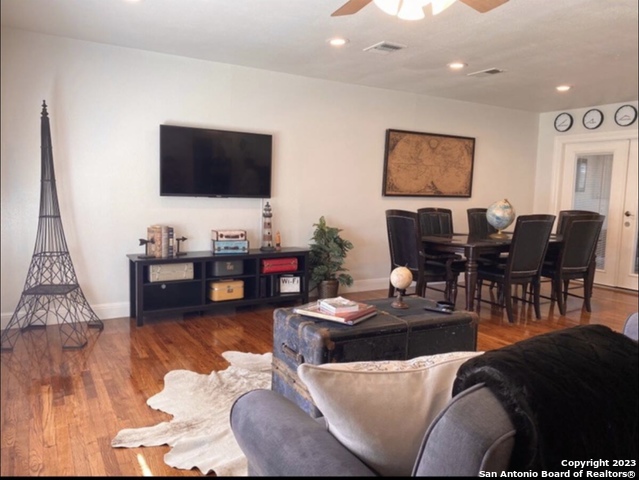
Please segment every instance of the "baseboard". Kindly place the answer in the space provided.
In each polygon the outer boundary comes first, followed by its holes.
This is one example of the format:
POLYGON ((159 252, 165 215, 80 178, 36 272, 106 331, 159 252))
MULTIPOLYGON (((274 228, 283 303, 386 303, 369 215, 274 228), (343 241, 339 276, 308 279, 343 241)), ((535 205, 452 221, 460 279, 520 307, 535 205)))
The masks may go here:
MULTIPOLYGON (((118 303, 97 305, 90 305, 96 315, 102 320, 106 320, 116 318, 129 317, 129 302, 122 302, 118 303)), ((0 320, 1 329, 4 330, 8 325, 14 312, 9 313, 1 313, 0 320)), ((57 317, 50 318, 50 322, 48 318, 47 324, 57 324, 57 317)))

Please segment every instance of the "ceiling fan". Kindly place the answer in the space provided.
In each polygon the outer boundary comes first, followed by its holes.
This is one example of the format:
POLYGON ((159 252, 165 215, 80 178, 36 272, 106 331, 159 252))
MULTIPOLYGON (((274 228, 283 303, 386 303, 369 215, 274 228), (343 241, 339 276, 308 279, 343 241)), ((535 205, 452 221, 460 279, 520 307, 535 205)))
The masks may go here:
MULTIPOLYGON (((430 0, 349 0, 343 5, 330 15, 333 16, 342 16, 355 14, 371 2, 375 1, 376 5, 386 13, 398 16, 405 19, 419 19, 424 17, 422 8, 432 1, 430 0), (406 12, 406 16, 402 16, 402 11, 406 12)), ((507 2, 509 0, 459 0, 463 3, 481 13, 487 12, 507 2)), ((457 0, 432 0, 433 15, 437 14, 452 4, 457 0)))

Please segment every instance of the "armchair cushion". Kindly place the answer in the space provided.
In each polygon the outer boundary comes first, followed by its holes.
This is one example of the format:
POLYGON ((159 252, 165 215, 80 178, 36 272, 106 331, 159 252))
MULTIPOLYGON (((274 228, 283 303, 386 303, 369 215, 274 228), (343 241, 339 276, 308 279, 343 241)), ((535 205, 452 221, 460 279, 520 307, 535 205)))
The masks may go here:
POLYGON ((481 354, 481 352, 453 352, 419 357, 404 361, 389 361, 334 363, 317 365, 303 364, 298 367, 298 375, 308 389, 315 403, 325 417, 330 432, 346 447, 377 473, 384 476, 406 476, 411 474, 423 436, 429 425, 450 400, 453 382, 459 366, 470 358, 481 354))

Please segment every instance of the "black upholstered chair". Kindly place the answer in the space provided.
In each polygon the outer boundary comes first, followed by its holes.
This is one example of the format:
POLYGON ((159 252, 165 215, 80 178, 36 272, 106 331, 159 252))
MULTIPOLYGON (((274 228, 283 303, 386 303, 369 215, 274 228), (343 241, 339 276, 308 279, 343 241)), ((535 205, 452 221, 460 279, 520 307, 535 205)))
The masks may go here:
MULTIPOLYGON (((422 236, 429 235, 454 234, 452 215, 452 211, 449 209, 433 207, 425 207, 417 210, 421 234, 422 236)), ((430 252, 426 249, 425 254, 427 264, 439 265, 444 265, 450 270, 450 274, 454 281, 450 282, 446 285, 446 296, 455 304, 457 295, 457 278, 460 273, 464 272, 466 260, 462 256, 454 254, 446 254, 430 252)), ((442 291, 436 287, 428 287, 434 290, 442 291)))
POLYGON ((565 221, 568 217, 575 216, 580 216, 586 218, 598 218, 599 212, 590 211, 584 210, 563 210, 558 213, 557 220, 556 231, 558 234, 562 234, 565 227, 565 221))
POLYGON ((498 232, 496 231, 498 230, 488 223, 486 215, 487 208, 467 208, 468 230, 469 235, 475 236, 481 238, 487 238, 490 234, 498 232))
POLYGON ((592 287, 594 279, 595 255, 597 244, 602 228, 605 217, 602 215, 589 213, 564 215, 561 227, 561 234, 563 239, 560 249, 551 256, 547 255, 541 270, 541 276, 552 279, 552 300, 556 301, 561 315, 565 315, 567 296, 582 298, 586 311, 591 312, 590 300, 592 293, 592 287), (578 295, 570 292, 570 280, 582 280, 583 295, 578 295))
MULTIPOLYGON (((385 211, 386 219, 388 240, 391 262, 390 271, 401 266, 408 268, 411 272, 416 283, 415 292, 418 296, 424 296, 429 282, 444 282, 447 286, 443 291, 446 296, 446 300, 451 301, 452 289, 451 269, 445 264, 427 262, 423 250, 418 216, 416 212, 393 209, 385 211)), ((389 282, 389 297, 393 296, 395 292, 393 285, 389 282)))
MULTIPOLYGON (((505 306, 509 322, 514 322, 512 289, 515 285, 522 285, 525 293, 527 284, 532 286, 532 301, 537 319, 541 319, 540 304, 540 278, 541 268, 548 246, 548 242, 555 219, 555 215, 522 215, 517 218, 507 259, 505 263, 485 264, 478 264, 477 300, 481 302, 481 292, 484 280, 497 283, 501 289, 499 306, 505 306)), ((520 298, 523 302, 527 300, 520 298)))
POLYGON ((454 234, 452 216, 452 212, 450 209, 430 207, 425 207, 417 210, 421 230, 424 235, 445 234, 454 234))

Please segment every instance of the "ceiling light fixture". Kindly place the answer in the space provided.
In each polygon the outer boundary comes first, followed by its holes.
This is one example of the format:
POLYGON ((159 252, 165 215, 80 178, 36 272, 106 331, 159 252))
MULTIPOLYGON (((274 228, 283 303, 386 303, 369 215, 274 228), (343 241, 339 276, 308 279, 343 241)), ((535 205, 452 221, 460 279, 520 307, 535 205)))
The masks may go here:
POLYGON ((348 43, 348 39, 337 37, 335 38, 329 39, 328 41, 330 45, 336 47, 340 47, 348 43))
POLYGON ((452 62, 447 65, 450 69, 457 70, 459 70, 464 68, 468 65, 466 63, 458 62, 452 62))
POLYGON ((570 90, 571 88, 571 86, 569 85, 561 85, 556 87, 556 90, 560 92, 565 92, 570 90))
POLYGON ((419 20, 425 18, 423 8, 430 3, 432 4, 432 12, 434 16, 440 13, 453 4, 457 0, 373 0, 376 6, 386 13, 397 17, 404 20, 419 20))

